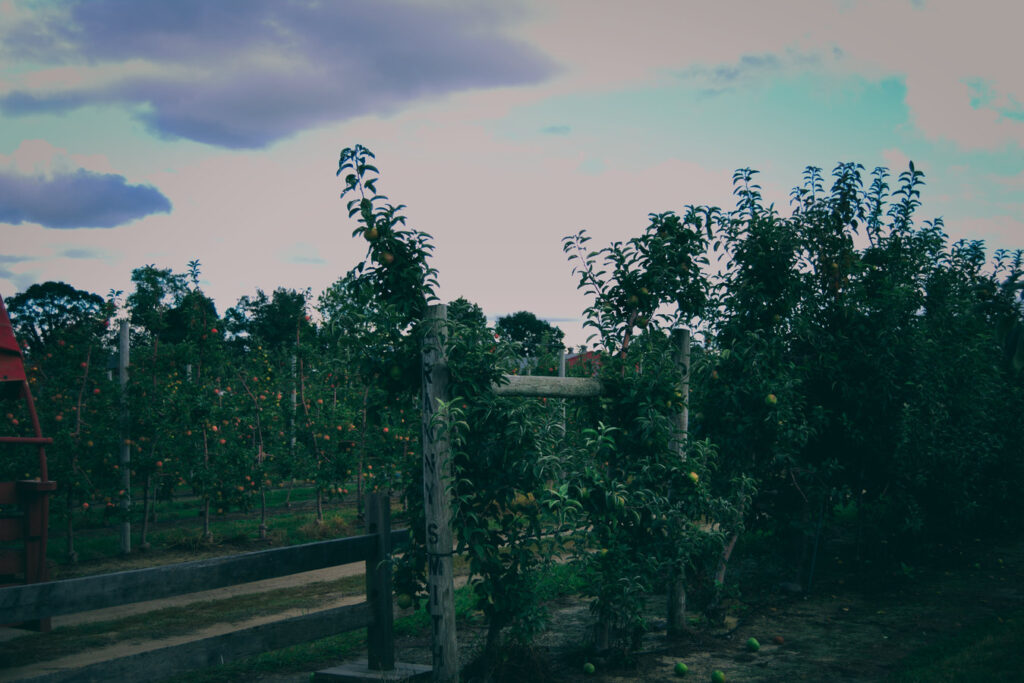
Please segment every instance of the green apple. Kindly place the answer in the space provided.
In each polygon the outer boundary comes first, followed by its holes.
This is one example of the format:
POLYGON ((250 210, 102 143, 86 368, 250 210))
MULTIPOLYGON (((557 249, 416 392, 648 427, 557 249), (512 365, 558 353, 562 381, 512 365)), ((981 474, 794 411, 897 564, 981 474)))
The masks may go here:
POLYGON ((595 674, 595 667, 591 662, 586 662, 584 665, 583 670, 585 674, 595 674))
POLYGON ((688 476, 689 479, 695 484, 697 484, 699 480, 699 475, 695 471, 691 471, 688 476))
POLYGON ((773 406, 777 405, 778 401, 777 396, 773 393, 769 393, 765 398, 765 404, 769 406, 773 406))
POLYGON ((751 636, 746 642, 746 648, 752 652, 756 652, 760 649, 760 645, 757 639, 751 636))
POLYGON ((712 683, 725 683, 726 679, 725 674, 719 670, 714 670, 711 675, 711 679, 712 683))
POLYGON ((676 663, 674 667, 674 671, 675 675, 679 676, 683 676, 687 674, 688 668, 685 663, 680 661, 676 663))
POLYGON ((410 608, 413 604, 413 598, 410 594, 404 593, 397 596, 396 603, 398 607, 402 609, 406 609, 410 608))

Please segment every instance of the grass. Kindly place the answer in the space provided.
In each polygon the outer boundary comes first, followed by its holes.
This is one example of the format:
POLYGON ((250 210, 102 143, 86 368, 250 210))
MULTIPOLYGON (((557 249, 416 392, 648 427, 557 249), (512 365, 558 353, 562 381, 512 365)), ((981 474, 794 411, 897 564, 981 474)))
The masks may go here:
MULTIPOLYGON (((201 500, 190 495, 178 495, 172 500, 155 503, 158 524, 151 524, 147 540, 153 548, 202 546, 200 539, 202 531, 201 500)), ((101 511, 91 511, 85 514, 78 510, 75 517, 75 550, 81 563, 120 556, 120 538, 116 520, 104 517, 101 511)), ((299 519, 308 521, 312 514, 312 504, 315 499, 315 487, 297 485, 291 488, 290 501, 296 508, 285 508, 285 501, 290 498, 288 489, 280 488, 267 490, 268 524, 275 543, 279 543, 302 525, 299 519)), ((254 501, 254 510, 211 516, 211 529, 216 539, 234 541, 257 537, 259 525, 259 503, 254 501)), ((65 521, 56 518, 65 512, 56 508, 63 503, 59 497, 51 502, 51 531, 48 549, 48 557, 51 563, 58 566, 66 563, 65 521)), ((141 546, 141 490, 137 490, 133 512, 132 527, 133 549, 141 546)), ((336 499, 325 505, 325 510, 340 509, 336 499)), ((351 510, 351 502, 339 506, 343 510, 351 510)))
MULTIPOLYGON (((190 519, 194 521, 156 529, 149 533, 150 550, 141 553, 139 533, 133 533, 133 557, 142 565, 166 563, 161 557, 169 553, 200 553, 225 545, 232 546, 237 550, 248 550, 272 546, 284 546, 362 533, 362 528, 356 517, 355 506, 325 509, 323 524, 316 524, 312 509, 304 509, 276 514, 268 519, 268 542, 259 541, 259 520, 257 516, 234 517, 214 517, 211 522, 212 544, 202 539, 202 521, 193 515, 190 519)), ((126 559, 120 552, 119 538, 114 531, 76 535, 75 547, 79 558, 78 565, 61 564, 65 559, 65 546, 62 538, 50 538, 48 552, 55 580, 96 572, 97 568, 88 565, 108 561, 121 563, 126 559)), ((101 566, 98 571, 108 571, 101 566)))
POLYGON ((955 637, 915 652, 904 662, 902 670, 889 678, 888 683, 960 683, 1020 680, 1022 663, 1021 655, 1024 651, 1024 608, 1005 617, 993 619, 967 629, 955 637))
MULTIPOLYGON (((223 683, 254 679, 259 674, 303 673, 335 665, 342 660, 355 658, 363 654, 366 646, 365 629, 283 649, 172 679, 176 683, 223 683)), ((577 592, 582 580, 579 572, 569 565, 554 565, 544 575, 536 588, 543 601, 577 592)), ((422 607, 410 615, 397 618, 393 626, 396 637, 425 634, 430 628, 430 617, 422 607)), ((482 618, 475 608, 475 596, 471 585, 467 585, 455 590, 455 612, 458 623, 462 624, 482 618)), ((457 561, 456 574, 460 570, 457 561)))

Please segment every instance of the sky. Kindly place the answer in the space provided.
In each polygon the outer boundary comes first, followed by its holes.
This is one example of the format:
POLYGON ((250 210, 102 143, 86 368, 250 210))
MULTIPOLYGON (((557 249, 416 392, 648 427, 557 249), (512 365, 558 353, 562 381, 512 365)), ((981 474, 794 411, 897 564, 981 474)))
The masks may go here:
POLYGON ((354 238, 336 173, 340 149, 359 143, 374 151, 381 174, 378 190, 406 208, 408 226, 433 235, 442 301, 466 297, 494 318, 524 309, 563 328, 569 345, 583 343, 582 312, 588 304, 561 249, 561 238, 586 228, 596 247, 642 233, 651 214, 707 204, 733 208, 731 173, 745 167, 757 169, 765 198, 787 214, 789 193, 809 165, 829 171, 842 161, 891 168, 895 177, 911 160, 926 176, 919 219, 942 217, 950 239, 982 239, 990 250, 1024 248, 1024 74, 1018 54, 1024 4, 1007 0, 762 1, 452 0, 64 0, 0 0, 0 293, 7 298, 33 284, 55 279, 105 296, 112 290, 131 291, 131 269, 151 264, 183 273, 194 258, 201 262, 201 285, 222 313, 242 296, 284 287, 320 293, 365 257, 366 242, 354 238))

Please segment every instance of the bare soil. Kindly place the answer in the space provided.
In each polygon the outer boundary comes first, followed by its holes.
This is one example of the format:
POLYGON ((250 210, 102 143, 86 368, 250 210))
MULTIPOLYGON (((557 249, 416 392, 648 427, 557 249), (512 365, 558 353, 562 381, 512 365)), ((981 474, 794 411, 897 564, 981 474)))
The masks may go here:
MULTIPOLYGON (((509 662, 493 673, 495 681, 593 681, 621 683, 629 681, 677 681, 673 666, 683 661, 689 669, 686 680, 708 681, 713 670, 722 670, 728 682, 749 681, 769 682, 800 681, 859 682, 882 681, 894 673, 909 654, 935 644, 955 641, 958 634, 980 623, 1020 617, 1024 606, 1024 542, 987 549, 980 543, 954 560, 948 557, 935 568, 914 570, 858 582, 855 574, 841 571, 819 581, 812 595, 791 595, 777 587, 763 589, 744 601, 732 601, 724 626, 695 625, 685 637, 669 639, 665 631, 665 599, 653 599, 647 604, 650 627, 637 654, 625 661, 601 656, 591 649, 591 617, 586 603, 568 597, 551 606, 551 627, 531 651, 514 653, 509 662), (755 654, 744 646, 751 636, 759 641, 761 648, 755 654), (582 672, 585 662, 594 663, 596 672, 588 676, 582 672)), ((400 660, 429 664, 429 642, 426 636, 397 643, 400 660)), ((481 624, 464 626, 459 635, 462 659, 467 663, 480 648, 485 634, 481 624)), ((1024 672, 1024 652, 1006 652, 1007 658, 1020 660, 1019 670, 1024 672)))

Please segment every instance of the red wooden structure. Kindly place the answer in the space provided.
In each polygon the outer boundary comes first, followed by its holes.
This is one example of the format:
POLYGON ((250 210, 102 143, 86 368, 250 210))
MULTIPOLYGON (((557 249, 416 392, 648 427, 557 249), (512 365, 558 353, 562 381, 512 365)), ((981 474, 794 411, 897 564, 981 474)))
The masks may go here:
MULTIPOLYGON (((34 436, 0 436, 0 454, 9 454, 13 447, 34 446, 38 449, 38 478, 16 481, 0 481, 0 585, 43 582, 49 579, 46 558, 48 531, 49 496, 56 488, 56 482, 48 480, 45 446, 52 443, 52 439, 43 437, 24 367, 23 357, 1 296, 0 299, 0 399, 19 399, 25 401, 34 432, 34 436)), ((22 625, 48 632, 51 621, 47 618, 22 625)))

